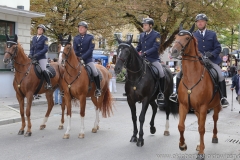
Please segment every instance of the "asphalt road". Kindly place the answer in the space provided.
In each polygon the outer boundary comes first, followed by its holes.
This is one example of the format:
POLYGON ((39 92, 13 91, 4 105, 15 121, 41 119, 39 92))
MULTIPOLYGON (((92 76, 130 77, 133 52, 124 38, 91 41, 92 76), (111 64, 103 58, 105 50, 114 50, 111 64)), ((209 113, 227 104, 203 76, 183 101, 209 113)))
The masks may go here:
MULTIPOLYGON (((77 160, 81 159, 94 160, 131 160, 168 159, 172 160, 189 159, 194 159, 197 154, 196 147, 199 138, 197 120, 196 116, 192 113, 188 114, 185 123, 186 126, 185 137, 188 148, 185 152, 180 151, 178 145, 179 141, 178 122, 178 118, 170 117, 170 136, 164 136, 165 122, 165 112, 158 110, 155 120, 156 132, 153 136, 149 131, 150 126, 149 124, 152 112, 151 107, 147 110, 144 127, 144 147, 137 147, 135 143, 129 143, 133 130, 130 110, 126 101, 121 101, 115 102, 114 115, 109 118, 100 118, 100 128, 98 133, 91 133, 95 118, 95 111, 91 101, 87 101, 85 121, 85 139, 78 139, 78 135, 80 130, 80 119, 78 107, 73 107, 72 127, 70 133, 70 139, 62 139, 67 126, 62 130, 57 129, 60 122, 61 114, 60 106, 54 106, 51 116, 48 120, 46 129, 39 131, 39 127, 42 122, 47 106, 43 105, 33 106, 31 115, 32 123, 32 137, 25 137, 17 134, 21 124, 20 122, 0 126, 0 159, 13 160, 77 160)), ((218 124, 218 135, 219 143, 215 144, 211 143, 213 124, 212 116, 213 110, 208 114, 206 122, 205 147, 206 160, 240 160, 240 113, 239 115, 240 106, 235 99, 235 92, 233 102, 234 110, 231 112, 231 106, 223 109, 220 113, 218 124)), ((141 105, 137 103, 137 116, 141 110, 141 105)), ((231 96, 227 97, 231 104, 231 96)), ((228 95, 232 95, 230 90, 228 90, 228 95)))

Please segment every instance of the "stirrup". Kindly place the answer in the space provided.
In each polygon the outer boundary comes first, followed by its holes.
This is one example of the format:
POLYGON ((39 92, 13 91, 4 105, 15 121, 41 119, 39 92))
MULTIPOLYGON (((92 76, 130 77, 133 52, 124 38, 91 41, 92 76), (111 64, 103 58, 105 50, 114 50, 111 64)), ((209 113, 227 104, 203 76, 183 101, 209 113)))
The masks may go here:
POLYGON ((157 99, 157 100, 161 101, 164 101, 165 97, 164 99, 164 94, 162 92, 158 94, 157 99))
POLYGON ((165 101, 164 94, 163 93, 159 93, 157 96, 157 100, 156 100, 158 105, 164 105, 165 101))
POLYGON ((96 89, 95 92, 95 97, 100 97, 101 95, 101 90, 100 89, 96 89))
POLYGON ((220 104, 222 107, 223 108, 225 108, 229 106, 229 104, 226 98, 224 96, 222 99, 221 97, 220 104), (222 104, 222 101, 225 100, 226 104, 222 104))
POLYGON ((52 85, 47 83, 46 85, 46 89, 52 89, 52 85))
POLYGON ((178 103, 178 94, 174 93, 169 96, 169 100, 173 102, 178 103))

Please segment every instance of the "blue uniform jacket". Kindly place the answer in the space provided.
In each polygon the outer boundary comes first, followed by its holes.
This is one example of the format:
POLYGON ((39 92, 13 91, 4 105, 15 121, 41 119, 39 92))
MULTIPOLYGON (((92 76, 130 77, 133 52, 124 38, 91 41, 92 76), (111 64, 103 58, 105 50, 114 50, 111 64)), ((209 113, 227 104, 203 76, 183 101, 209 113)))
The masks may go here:
POLYGON ((152 30, 149 35, 145 35, 147 34, 144 32, 140 34, 140 36, 138 44, 136 48, 136 49, 139 53, 140 50, 143 54, 145 51, 146 55, 146 59, 151 62, 159 61, 159 58, 158 49, 160 45, 161 39, 159 38, 161 38, 159 33, 153 30, 152 30))
POLYGON ((32 44, 30 50, 30 55, 37 55, 36 58, 37 60, 46 59, 46 54, 48 51, 48 38, 46 36, 42 35, 41 35, 39 39, 37 41, 37 36, 34 36, 32 40, 32 44))
POLYGON ((239 75, 238 74, 232 77, 232 83, 231 88, 234 88, 235 86, 235 90, 238 95, 239 87, 239 75))
POLYGON ((197 39, 198 43, 198 50, 204 55, 206 54, 204 53, 208 51, 211 52, 213 55, 213 57, 209 58, 213 63, 218 64, 222 62, 222 60, 219 56, 219 55, 221 51, 221 46, 218 40, 215 32, 210 30, 206 30, 203 38, 199 31, 200 30, 198 30, 193 33, 193 34, 196 39, 197 39))
POLYGON ((77 56, 82 58, 86 64, 93 61, 92 57, 94 48, 95 48, 94 38, 93 36, 89 34, 85 34, 83 37, 80 35, 76 35, 78 36, 74 37, 73 46, 75 53, 77 56))

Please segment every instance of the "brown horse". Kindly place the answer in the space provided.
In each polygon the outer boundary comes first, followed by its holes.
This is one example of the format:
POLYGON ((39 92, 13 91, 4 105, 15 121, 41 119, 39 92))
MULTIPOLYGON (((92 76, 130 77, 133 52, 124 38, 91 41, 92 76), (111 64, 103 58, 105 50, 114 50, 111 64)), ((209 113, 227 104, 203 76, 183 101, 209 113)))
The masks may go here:
POLYGON ((93 133, 96 133, 99 128, 99 111, 101 111, 103 117, 111 116, 112 111, 112 104, 113 106, 111 94, 109 90, 109 86, 110 74, 106 68, 101 65, 95 65, 100 72, 102 76, 101 85, 102 94, 98 98, 94 96, 94 92, 96 88, 94 83, 89 84, 88 74, 84 66, 81 62, 76 56, 71 43, 71 36, 69 36, 67 40, 60 36, 61 44, 59 53, 59 60, 65 68, 64 71, 63 79, 61 83, 62 88, 64 92, 64 97, 65 103, 67 107, 67 112, 68 126, 63 138, 67 140, 70 136, 71 120, 71 104, 72 99, 76 99, 80 101, 80 107, 81 125, 80 129, 79 138, 84 138, 84 121, 86 102, 86 97, 91 97, 92 101, 96 107, 96 117, 93 129, 92 130, 93 133), (90 84, 91 89, 88 88, 90 84))
POLYGON ((187 145, 185 143, 184 133, 185 127, 184 123, 188 112, 190 107, 193 108, 198 119, 198 129, 200 136, 200 144, 197 145, 198 154, 197 158, 203 160, 204 158, 204 150, 205 146, 204 144, 205 124, 207 112, 208 109, 213 108, 214 112, 213 116, 214 124, 212 143, 218 143, 217 132, 217 125, 218 115, 221 109, 220 102, 219 104, 220 95, 218 91, 214 96, 214 86, 209 73, 203 64, 202 61, 204 57, 203 57, 198 53, 197 42, 192 33, 194 29, 195 23, 190 30, 183 30, 181 25, 180 28, 180 32, 176 35, 174 44, 172 48, 171 56, 177 58, 178 56, 182 56, 182 69, 183 77, 180 82, 178 90, 179 110, 179 123, 178 127, 180 134, 180 141, 179 146, 180 150, 184 151, 187 149, 187 145))
MULTIPOLYGON (((24 112, 24 99, 26 96, 27 100, 26 116, 27 118, 27 131, 24 136, 31 136, 32 132, 31 131, 31 126, 32 126, 30 117, 31 111, 31 107, 33 99, 33 95, 37 89, 40 83, 40 79, 36 76, 34 69, 34 65, 32 61, 26 56, 22 47, 17 41, 18 38, 16 34, 14 38, 15 39, 10 39, 6 34, 7 41, 6 43, 4 59, 3 60, 5 64, 7 64, 11 61, 13 62, 15 70, 15 76, 13 82, 13 86, 16 92, 16 96, 18 100, 20 108, 20 113, 22 122, 22 126, 19 131, 17 135, 23 135, 25 126, 26 126, 24 112)), ((58 63, 51 63, 51 66, 55 69, 56 73, 55 77, 51 78, 51 82, 54 89, 50 90, 45 89, 44 85, 41 86, 41 88, 38 93, 40 94, 45 93, 47 99, 48 105, 48 109, 45 115, 45 117, 41 126, 40 125, 40 129, 44 129, 46 126, 45 122, 46 123, 50 114, 51 111, 54 104, 53 99, 53 94, 54 90, 58 87, 58 83, 60 82, 60 72, 64 72, 62 71, 64 70, 59 67, 58 63)), ((63 118, 64 114, 62 114, 62 118, 61 123, 65 123, 63 118)), ((63 125, 60 125, 60 130, 62 126, 63 125)))

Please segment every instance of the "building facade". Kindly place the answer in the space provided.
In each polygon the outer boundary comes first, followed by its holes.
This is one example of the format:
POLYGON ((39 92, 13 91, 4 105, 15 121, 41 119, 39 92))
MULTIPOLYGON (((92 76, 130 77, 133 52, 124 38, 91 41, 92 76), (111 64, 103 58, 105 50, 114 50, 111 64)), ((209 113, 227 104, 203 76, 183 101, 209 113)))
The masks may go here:
POLYGON ((11 37, 13 37, 16 33, 18 36, 18 41, 22 46, 26 54, 29 54, 30 47, 31 29, 31 18, 40 17, 46 16, 45 15, 45 14, 34 12, 29 11, 30 5, 30 0, 20 0, 22 1, 16 0, 7 1, 5 0, 0 0, 0 89, 1 87, 0 97, 11 97, 15 96, 15 91, 13 88, 13 82, 14 74, 11 70, 11 64, 5 65, 2 60, 4 56, 4 48, 6 44, 6 40, 5 33, 6 33, 11 37))

